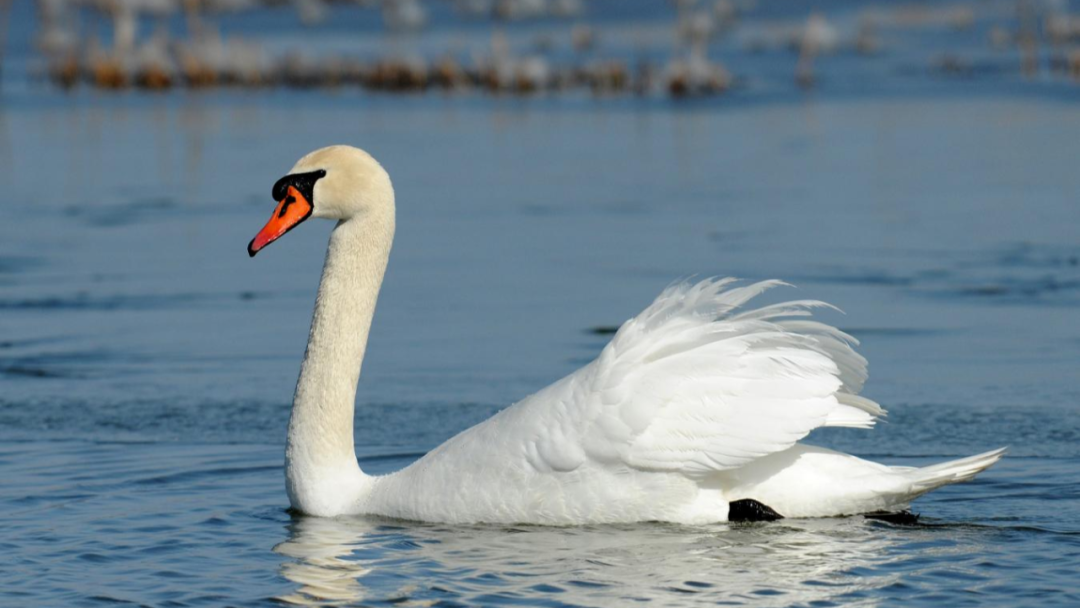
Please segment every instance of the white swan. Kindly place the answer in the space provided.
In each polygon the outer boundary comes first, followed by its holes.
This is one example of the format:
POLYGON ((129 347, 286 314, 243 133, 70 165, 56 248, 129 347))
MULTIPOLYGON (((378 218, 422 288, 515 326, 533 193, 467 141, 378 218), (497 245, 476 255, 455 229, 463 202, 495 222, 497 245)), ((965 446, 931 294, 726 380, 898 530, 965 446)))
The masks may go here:
POLYGON ((371 156, 355 147, 333 146, 307 154, 272 189, 279 203, 271 219, 248 246, 251 256, 309 217, 335 219, 289 425, 286 453, 286 487, 293 508, 310 515, 366 514, 449 523, 527 523, 560 525, 647 521, 701 523, 753 518, 834 516, 906 509, 911 500, 939 486, 968 480, 1000 459, 1004 449, 925 468, 884 466, 830 450, 796 443, 816 428, 830 426, 869 428, 885 413, 877 403, 858 395, 867 376, 865 360, 850 347, 856 340, 834 328, 802 318, 821 302, 799 301, 746 310, 740 307, 777 281, 735 287, 729 279, 670 286, 644 312, 626 322, 594 362, 451 439, 405 469, 387 476, 366 476, 359 468, 353 445, 354 399, 369 330, 395 231, 395 201, 389 176, 371 156))

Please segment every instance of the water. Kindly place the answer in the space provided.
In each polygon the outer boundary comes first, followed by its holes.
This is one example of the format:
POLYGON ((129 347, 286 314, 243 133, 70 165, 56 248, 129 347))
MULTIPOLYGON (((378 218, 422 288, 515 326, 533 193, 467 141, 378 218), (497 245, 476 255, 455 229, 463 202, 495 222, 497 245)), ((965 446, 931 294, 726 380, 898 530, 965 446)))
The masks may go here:
POLYGON ((295 106, 244 98, 205 103, 81 103, 6 116, 3 144, 10 153, 3 163, 9 203, 0 252, 0 375, 0 466, 7 565, 0 570, 0 603, 16 605, 258 605, 270 603, 497 605, 611 605, 634 601, 679 605, 1076 604, 1080 535, 1077 306, 1080 294, 1076 156, 1080 124, 1071 105, 1039 100, 830 101, 721 110, 666 111, 507 103, 488 106, 374 100, 295 106), (826 318, 860 337, 873 370, 866 393, 891 408, 890 420, 875 431, 816 432, 811 440, 892 464, 923 464, 1009 444, 1011 455, 975 483, 943 489, 918 501, 924 524, 908 527, 851 519, 690 528, 652 524, 575 529, 455 527, 362 519, 321 520, 289 516, 281 482, 284 428, 329 225, 307 224, 250 261, 243 248, 273 207, 268 188, 305 150, 334 141, 355 142, 381 157, 397 182, 400 227, 362 378, 356 435, 363 468, 375 474, 399 469, 449 436, 588 361, 606 343, 605 329, 632 315, 671 279, 692 273, 786 278, 799 286, 769 296, 824 298, 848 311, 826 318))
MULTIPOLYGON (((651 600, 661 605, 688 606, 723 603, 775 606, 797 605, 936 604, 944 600, 962 605, 1074 605, 1076 590, 1061 590, 1075 575, 1076 532, 1063 520, 1032 509, 1031 503, 1069 504, 1053 494, 1064 490, 1061 482, 1033 481, 1074 476, 1075 467, 1060 459, 1007 461, 982 483, 943 491, 923 504, 935 516, 925 526, 899 527, 856 519, 788 521, 765 525, 686 527, 655 524, 558 529, 535 527, 459 527, 359 519, 291 518, 280 509, 280 450, 269 446, 44 442, 20 446, 19 456, 36 463, 28 473, 39 478, 6 512, 13 522, 2 546, 20 556, 5 572, 5 602, 14 605, 260 605, 274 602, 338 605, 617 605, 651 600)), ((405 464, 411 456, 362 457, 362 466, 380 472, 405 464)))
POLYGON ((679 104, 650 100, 426 98, 266 91, 107 97, 83 91, 67 98, 21 85, 0 113, 0 173, 5 189, 0 236, 0 494, 0 605, 33 606, 482 605, 761 605, 1072 606, 1080 603, 1080 384, 1080 202, 1080 122, 1071 91, 1043 84, 1021 91, 1011 79, 960 86, 913 84, 889 68, 876 91, 764 95, 679 104), (822 317, 859 337, 872 370, 865 393, 890 409, 889 422, 872 431, 834 430, 813 433, 810 441, 892 464, 920 465, 1009 445, 1009 456, 973 483, 938 490, 915 503, 922 523, 907 527, 853 518, 691 528, 656 524, 576 528, 446 526, 361 518, 322 520, 289 515, 281 477, 285 425, 330 225, 311 221, 251 260, 244 247, 273 209, 269 188, 303 152, 342 141, 375 153, 393 176, 398 196, 398 233, 361 380, 355 435, 362 467, 376 474, 400 469, 448 437, 591 360, 607 342, 607 330, 639 311, 671 280, 693 274, 785 279, 797 285, 765 298, 823 298, 847 311, 822 317))

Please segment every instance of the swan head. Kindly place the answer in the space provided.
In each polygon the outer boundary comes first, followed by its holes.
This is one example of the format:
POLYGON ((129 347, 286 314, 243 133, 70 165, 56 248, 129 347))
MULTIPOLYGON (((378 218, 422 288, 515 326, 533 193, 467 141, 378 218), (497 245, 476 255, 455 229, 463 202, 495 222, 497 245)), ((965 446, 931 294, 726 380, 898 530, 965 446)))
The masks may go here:
POLYGON ((389 176, 379 163, 365 151, 347 145, 335 145, 316 150, 302 157, 287 174, 273 185, 272 196, 278 203, 269 221, 248 245, 249 255, 253 257, 256 253, 310 217, 344 221, 370 213, 393 213, 394 201, 393 191, 389 176))

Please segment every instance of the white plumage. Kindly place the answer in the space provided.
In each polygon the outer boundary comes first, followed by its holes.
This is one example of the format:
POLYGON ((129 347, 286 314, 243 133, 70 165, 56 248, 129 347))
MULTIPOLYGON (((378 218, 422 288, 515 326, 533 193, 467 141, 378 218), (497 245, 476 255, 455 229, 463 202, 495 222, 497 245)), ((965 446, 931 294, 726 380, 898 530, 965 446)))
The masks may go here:
POLYGON ((889 467, 798 442, 818 427, 871 427, 885 412, 877 403, 858 395, 867 377, 866 360, 853 350, 856 340, 833 327, 808 319, 813 308, 829 305, 815 301, 794 301, 754 309, 746 304, 779 281, 737 286, 732 278, 671 285, 639 315, 624 324, 594 362, 453 438, 402 471, 382 477, 365 476, 357 466, 351 442, 354 392, 376 297, 393 236, 394 195, 384 171, 369 155, 353 148, 333 146, 302 158, 291 173, 327 172, 314 188, 314 216, 341 220, 333 233, 291 421, 287 454, 287 483, 293 507, 315 515, 374 514, 427 521, 568 524, 644 521, 695 523, 725 521, 730 501, 753 498, 787 517, 833 516, 905 509, 913 498, 942 485, 967 480, 999 460, 1003 450, 925 468, 889 467))

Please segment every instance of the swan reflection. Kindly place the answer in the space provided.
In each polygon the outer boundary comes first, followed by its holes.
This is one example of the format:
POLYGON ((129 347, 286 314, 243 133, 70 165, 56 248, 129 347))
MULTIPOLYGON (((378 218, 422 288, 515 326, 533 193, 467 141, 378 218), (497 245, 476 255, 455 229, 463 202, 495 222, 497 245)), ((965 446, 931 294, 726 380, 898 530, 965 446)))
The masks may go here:
POLYGON ((896 547, 925 539, 931 529, 894 527, 857 518, 787 521, 755 525, 720 525, 694 528, 655 524, 563 528, 471 526, 446 526, 360 518, 325 519, 297 516, 289 526, 289 538, 273 549, 286 559, 280 573, 296 585, 292 592, 277 599, 297 605, 345 606, 387 601, 407 605, 429 605, 440 600, 489 605, 550 598, 555 604, 607 604, 651 600, 665 606, 748 601, 763 606, 858 598, 872 606, 877 601, 864 592, 896 583, 900 573, 881 574, 883 563, 907 558, 896 547))
POLYGON ((361 520, 341 520, 305 517, 295 517, 289 526, 290 538, 274 547, 276 553, 291 559, 282 563, 281 575, 299 585, 293 593, 275 598, 285 602, 298 605, 327 606, 349 605, 364 598, 365 594, 360 579, 371 571, 363 562, 354 558, 354 550, 371 528, 361 520))

